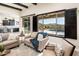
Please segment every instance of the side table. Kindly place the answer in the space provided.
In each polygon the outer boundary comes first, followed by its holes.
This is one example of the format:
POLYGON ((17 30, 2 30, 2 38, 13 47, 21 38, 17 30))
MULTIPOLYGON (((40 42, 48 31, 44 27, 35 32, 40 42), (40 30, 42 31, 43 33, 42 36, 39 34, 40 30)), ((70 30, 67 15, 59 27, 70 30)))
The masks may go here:
POLYGON ((25 36, 19 36, 19 44, 23 43, 25 38, 25 36))

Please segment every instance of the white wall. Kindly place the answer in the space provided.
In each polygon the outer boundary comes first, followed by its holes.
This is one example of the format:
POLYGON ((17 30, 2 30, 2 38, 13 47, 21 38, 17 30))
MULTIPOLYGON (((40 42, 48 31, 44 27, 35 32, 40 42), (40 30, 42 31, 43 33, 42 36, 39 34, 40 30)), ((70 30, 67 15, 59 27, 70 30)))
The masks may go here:
MULTIPOLYGON (((4 18, 15 19, 15 25, 16 27, 20 27, 21 23, 20 25, 20 15, 21 11, 20 11, 6 7, 2 6, 0 6, 0 26, 1 24, 0 28, 2 26, 1 23, 2 25, 2 20, 6 19, 4 18), (18 23, 19 21, 19 25, 18 23)), ((7 26, 10 27, 15 27, 13 26, 7 26)))
POLYGON ((15 9, 10 8, 2 6, 0 6, 0 11, 1 13, 10 14, 10 16, 14 16, 13 15, 16 17, 15 15, 20 15, 20 11, 19 11, 15 9))
POLYGON ((65 3, 67 4, 61 3, 49 3, 51 4, 47 3, 43 4, 45 3, 41 4, 36 5, 38 6, 31 6, 27 9, 26 9, 21 12, 21 16, 26 16, 27 15, 34 14, 38 15, 38 14, 50 12, 64 9, 77 8, 78 9, 77 14, 78 12, 77 20, 78 24, 77 22, 77 33, 78 35, 77 34, 78 39, 76 40, 66 39, 68 40, 74 44, 74 45, 79 46, 79 25, 78 27, 79 23, 79 4, 75 3, 77 4, 73 3, 69 3, 71 4, 65 3))

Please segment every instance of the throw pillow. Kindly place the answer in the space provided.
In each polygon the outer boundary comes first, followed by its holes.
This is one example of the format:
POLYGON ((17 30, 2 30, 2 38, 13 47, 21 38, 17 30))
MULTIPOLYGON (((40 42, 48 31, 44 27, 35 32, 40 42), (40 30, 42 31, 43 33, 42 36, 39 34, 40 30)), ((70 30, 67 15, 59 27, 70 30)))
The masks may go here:
POLYGON ((40 41, 43 39, 43 35, 42 34, 38 34, 38 36, 37 40, 40 41))
POLYGON ((64 51, 60 44, 57 44, 55 48, 55 54, 58 56, 63 56, 64 55, 64 51))
POLYGON ((6 41, 8 39, 9 35, 8 33, 5 33, 1 35, 2 39, 2 41, 6 41))
POLYGON ((11 33, 9 36, 8 40, 16 40, 16 36, 18 35, 11 33))

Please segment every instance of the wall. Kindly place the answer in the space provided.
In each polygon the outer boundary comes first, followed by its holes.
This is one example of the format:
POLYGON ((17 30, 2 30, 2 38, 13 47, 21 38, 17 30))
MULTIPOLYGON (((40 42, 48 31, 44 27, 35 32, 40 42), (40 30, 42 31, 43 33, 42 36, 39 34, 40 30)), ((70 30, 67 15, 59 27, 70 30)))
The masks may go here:
MULTIPOLYGON (((27 15, 34 14, 38 15, 38 14, 50 12, 64 9, 77 8, 78 9, 77 14, 78 14, 77 19, 77 40, 67 39, 68 40, 78 47, 79 45, 79 25, 78 27, 79 23, 78 24, 79 20, 79 4, 75 3, 77 4, 73 3, 65 3, 67 4, 61 3, 52 3, 48 4, 50 3, 47 3, 43 4, 45 3, 41 4, 40 3, 36 6, 31 6, 27 9, 26 9, 21 12, 21 16, 26 16, 27 15)), ((51 39, 53 39, 52 37, 51 39)), ((73 30, 73 29, 72 28, 72 30, 73 30)))
POLYGON ((8 15, 13 16, 13 14, 15 18, 17 16, 20 15, 20 11, 13 9, 7 7, 1 6, 0 7, 0 13, 10 14, 8 15), (16 16, 15 17, 15 15, 16 15, 16 16))
MULTIPOLYGON (((19 25, 18 22, 20 23, 20 13, 22 11, 20 11, 6 7, 2 6, 0 6, 0 25, 2 24, 2 20, 6 19, 4 18, 15 19, 15 26, 18 27, 19 27, 20 24, 19 25)), ((8 26, 11 27, 15 27, 13 26, 8 26)), ((0 26, 0 27, 1 27, 2 26, 0 26)))

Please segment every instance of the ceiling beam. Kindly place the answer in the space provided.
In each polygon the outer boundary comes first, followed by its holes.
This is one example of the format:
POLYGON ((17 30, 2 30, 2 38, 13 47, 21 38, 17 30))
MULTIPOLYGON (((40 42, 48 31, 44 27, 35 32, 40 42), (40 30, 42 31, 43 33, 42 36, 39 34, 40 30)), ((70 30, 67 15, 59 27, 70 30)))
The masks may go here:
POLYGON ((15 7, 8 5, 1 3, 0 4, 2 6, 7 7, 12 9, 16 9, 17 10, 22 11, 22 9, 15 7))
POLYGON ((33 5, 37 5, 37 3, 32 3, 33 5))
POLYGON ((29 7, 20 3, 13 3, 15 4, 22 7, 27 8, 29 7))

